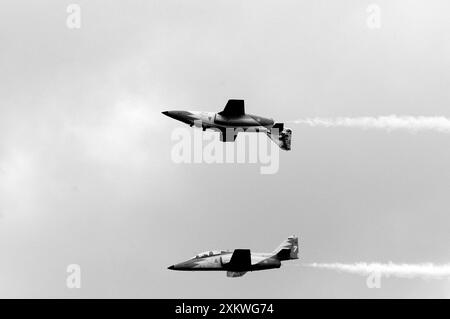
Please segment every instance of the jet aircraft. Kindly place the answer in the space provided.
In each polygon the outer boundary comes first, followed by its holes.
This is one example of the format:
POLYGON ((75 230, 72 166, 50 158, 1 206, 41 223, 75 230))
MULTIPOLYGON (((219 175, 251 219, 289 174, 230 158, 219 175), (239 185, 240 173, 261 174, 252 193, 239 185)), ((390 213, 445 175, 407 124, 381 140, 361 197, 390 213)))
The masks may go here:
POLYGON ((262 117, 262 116, 247 114, 245 112, 244 100, 230 99, 223 110, 217 113, 211 112, 185 111, 167 111, 161 112, 165 115, 189 125, 201 127, 203 130, 212 129, 220 132, 220 139, 224 142, 234 142, 239 132, 263 132, 283 150, 291 150, 291 142, 292 130, 288 128, 284 129, 284 123, 275 123, 273 119, 262 117))
POLYGON ((186 261, 167 267, 171 270, 192 271, 227 271, 227 277, 239 277, 250 271, 255 271, 280 268, 282 261, 298 259, 298 237, 292 236, 286 240, 276 249, 270 253, 255 253, 250 251, 250 249, 236 249, 232 251, 228 250, 214 251, 210 251, 199 254, 186 261))

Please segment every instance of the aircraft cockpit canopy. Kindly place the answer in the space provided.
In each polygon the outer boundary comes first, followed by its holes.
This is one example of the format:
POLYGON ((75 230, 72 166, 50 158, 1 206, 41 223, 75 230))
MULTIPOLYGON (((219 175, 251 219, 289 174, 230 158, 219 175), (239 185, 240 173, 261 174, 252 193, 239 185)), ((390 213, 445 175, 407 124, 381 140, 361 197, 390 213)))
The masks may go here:
POLYGON ((192 258, 196 258, 195 259, 208 257, 222 254, 223 253, 227 251, 208 251, 198 254, 192 258))

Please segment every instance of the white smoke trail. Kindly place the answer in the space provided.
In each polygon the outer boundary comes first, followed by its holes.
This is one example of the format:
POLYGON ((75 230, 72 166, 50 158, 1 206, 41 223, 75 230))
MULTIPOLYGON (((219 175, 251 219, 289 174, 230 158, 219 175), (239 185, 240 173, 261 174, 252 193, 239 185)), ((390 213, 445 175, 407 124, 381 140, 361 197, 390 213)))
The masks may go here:
POLYGON ((389 116, 367 117, 348 117, 326 118, 322 118, 318 117, 301 119, 293 121, 290 123, 305 124, 314 127, 350 127, 364 129, 379 129, 388 131, 399 130, 404 130, 412 132, 425 131, 434 131, 444 133, 450 133, 450 118, 439 116, 427 117, 429 116, 407 116, 387 115, 389 116))
POLYGON ((412 278, 433 279, 443 279, 447 278, 450 279, 450 264, 435 265, 431 263, 415 264, 395 264, 391 262, 389 263, 355 263, 351 264, 335 263, 320 263, 304 264, 301 266, 316 268, 332 270, 354 274, 365 276, 376 274, 386 277, 412 278))

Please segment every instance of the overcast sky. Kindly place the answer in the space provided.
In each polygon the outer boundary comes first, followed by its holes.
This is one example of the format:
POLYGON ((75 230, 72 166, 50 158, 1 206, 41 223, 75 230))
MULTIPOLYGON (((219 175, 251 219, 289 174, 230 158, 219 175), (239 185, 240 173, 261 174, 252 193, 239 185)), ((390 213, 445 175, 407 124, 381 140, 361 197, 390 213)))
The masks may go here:
POLYGON ((68 1, 2 0, 0 18, 0 297, 55 297, 236 298, 369 297, 450 297, 450 280, 382 279, 381 289, 368 289, 364 277, 325 270, 299 267, 299 263, 365 262, 450 263, 449 203, 450 179, 450 135, 434 132, 389 132, 343 128, 323 128, 294 124, 292 151, 280 153, 279 173, 261 176, 258 164, 176 164, 171 160, 172 130, 184 125, 160 114, 162 110, 179 109, 221 111, 228 98, 245 98, 247 112, 286 121, 307 117, 402 115, 450 116, 450 38, 449 1, 439 0, 375 1, 381 9, 381 29, 370 29, 367 24, 367 7, 373 1, 205 1, 95 1, 77 1, 81 8, 81 29, 69 29, 66 25, 68 1), (238 279, 226 278, 225 273, 173 272, 165 268, 208 249, 250 248, 261 252, 274 250, 291 233, 300 237, 300 261, 285 263, 282 269, 250 273, 238 279), (82 273, 82 289, 66 288, 66 266, 79 263, 82 273))

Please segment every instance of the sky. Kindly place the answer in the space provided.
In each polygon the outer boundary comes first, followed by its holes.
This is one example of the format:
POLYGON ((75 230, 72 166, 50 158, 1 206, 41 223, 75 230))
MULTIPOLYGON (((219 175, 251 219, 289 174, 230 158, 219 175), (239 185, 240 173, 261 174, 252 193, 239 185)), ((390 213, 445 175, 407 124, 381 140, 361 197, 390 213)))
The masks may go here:
POLYGON ((364 276, 302 266, 315 263, 449 263, 450 134, 431 131, 417 132, 315 127, 292 122, 293 138, 291 152, 281 152, 277 174, 261 175, 258 164, 175 163, 171 157, 173 131, 184 125, 162 115, 161 111, 176 109, 220 111, 230 97, 245 99, 247 111, 284 122, 317 117, 354 117, 400 115, 450 117, 450 23, 448 15, 450 4, 445 0, 337 1, 215 1, 148 1, 88 0, 76 2, 81 9, 81 28, 67 28, 69 1, 3 0, 0 15, 0 297, 13 298, 450 298, 450 279, 383 278, 380 288, 368 288, 364 276), (269 253, 291 234, 299 235, 299 261, 284 263, 281 269, 250 273, 232 280, 220 272, 174 272, 166 267, 206 250, 244 248, 269 253), (71 289, 66 286, 68 264, 81 266, 81 289, 71 289), (368 6, 374 2, 380 9, 380 28, 368 28, 368 6))

